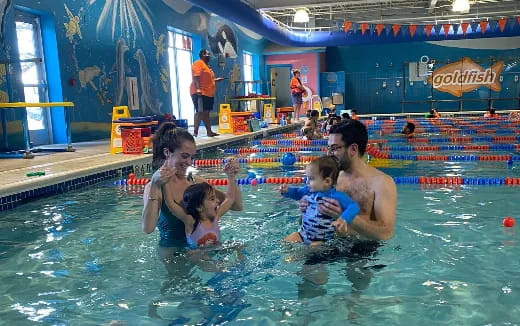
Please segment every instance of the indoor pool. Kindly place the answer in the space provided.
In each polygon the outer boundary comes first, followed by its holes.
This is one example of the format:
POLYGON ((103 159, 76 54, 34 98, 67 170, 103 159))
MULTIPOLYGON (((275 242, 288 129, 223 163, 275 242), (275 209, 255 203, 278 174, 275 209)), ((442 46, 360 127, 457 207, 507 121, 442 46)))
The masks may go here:
MULTIPOLYGON (((225 240, 243 243, 244 258, 239 260, 235 252, 224 251, 215 254, 214 261, 221 271, 209 272, 188 265, 185 272, 170 280, 157 254, 158 231, 148 236, 141 231, 140 218, 142 203, 139 186, 114 186, 112 181, 88 189, 39 200, 0 214, 1 220, 0 246, 1 276, 0 293, 1 325, 24 325, 36 323, 47 325, 181 325, 239 324, 246 325, 328 325, 332 323, 363 325, 511 325, 520 322, 520 285, 519 234, 515 228, 506 229, 501 226, 504 216, 520 217, 518 206, 518 186, 490 185, 466 185, 434 186, 399 184, 396 231, 393 239, 383 244, 370 259, 360 260, 352 256, 350 243, 338 241, 321 254, 321 264, 310 265, 308 249, 300 245, 286 245, 279 240, 297 229, 299 214, 296 201, 281 199, 274 184, 241 185, 245 211, 229 213, 222 218, 222 235, 225 240), (315 285, 314 279, 320 279, 324 285, 315 285)), ((504 162, 445 162, 413 161, 381 168, 393 176, 477 176, 520 177, 519 161, 510 166, 504 162)), ((244 165, 241 178, 252 172, 260 176, 303 176, 303 165, 286 168, 244 165)), ((198 168, 197 173, 208 178, 224 178, 221 168, 198 168)), ((257 157, 277 154, 248 154, 257 157)))

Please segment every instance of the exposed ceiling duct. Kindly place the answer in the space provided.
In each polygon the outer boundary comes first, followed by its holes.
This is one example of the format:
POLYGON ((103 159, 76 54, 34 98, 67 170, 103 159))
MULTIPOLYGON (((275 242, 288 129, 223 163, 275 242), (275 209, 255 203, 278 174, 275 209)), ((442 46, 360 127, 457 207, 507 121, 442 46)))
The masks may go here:
MULTIPOLYGON (((273 42, 284 46, 299 47, 321 47, 348 46, 356 44, 384 43, 400 41, 405 41, 402 39, 398 40, 394 38, 377 37, 372 34, 361 35, 360 33, 347 34, 337 25, 335 29, 321 30, 311 30, 299 31, 289 28, 264 14, 263 11, 252 8, 249 4, 239 0, 227 0, 223 1, 209 0, 186 0, 189 2, 210 12, 212 12, 233 22, 249 29, 263 36, 267 39, 273 42)), ((518 35, 519 28, 517 26, 514 31, 510 30, 500 34, 486 33, 484 37, 501 36, 511 36, 518 35)), ((388 1, 382 0, 357 0, 351 2, 382 3, 394 3, 401 0, 388 1)), ((432 35, 426 39, 432 41, 445 39, 445 36, 432 35)), ((480 34, 466 35, 465 38, 479 38, 483 36, 480 34)), ((417 36, 414 40, 426 40, 425 36, 417 36)), ((317 25, 316 15, 310 19, 317 25)), ((427 11, 430 5, 429 1, 423 9, 427 11)), ((291 21, 295 11, 291 10, 291 21)), ((306 1, 292 1, 301 3, 306 1)), ((325 0, 324 3, 330 2, 330 0, 325 0)), ((455 36, 456 39, 463 36, 455 36)), ((404 1, 410 3, 415 1, 404 1)), ((290 3, 292 0, 285 0, 290 3)))

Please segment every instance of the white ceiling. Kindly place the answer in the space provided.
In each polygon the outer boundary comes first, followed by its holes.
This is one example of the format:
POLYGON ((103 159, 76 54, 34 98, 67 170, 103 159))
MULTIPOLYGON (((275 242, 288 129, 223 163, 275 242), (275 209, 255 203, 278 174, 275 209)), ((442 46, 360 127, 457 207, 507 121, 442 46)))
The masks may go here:
POLYGON ((317 0, 242 0, 242 1, 285 27, 297 29, 335 30, 340 29, 344 21, 392 24, 415 24, 458 23, 462 21, 483 20, 487 19, 492 20, 520 15, 520 0, 470 0, 471 6, 470 13, 464 14, 451 12, 452 0, 353 0, 347 1, 317 0), (309 9, 311 21, 307 24, 292 23, 295 10, 303 7, 309 9))

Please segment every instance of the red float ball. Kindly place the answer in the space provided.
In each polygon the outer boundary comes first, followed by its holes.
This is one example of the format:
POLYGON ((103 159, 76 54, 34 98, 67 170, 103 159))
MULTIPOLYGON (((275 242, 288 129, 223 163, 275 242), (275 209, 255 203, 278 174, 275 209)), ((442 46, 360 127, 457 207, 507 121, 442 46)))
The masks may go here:
POLYGON ((135 178, 135 174, 134 173, 130 173, 128 176, 128 179, 134 179, 135 178))
POLYGON ((506 227, 513 227, 515 224, 515 219, 511 217, 505 217, 503 220, 503 226, 506 227))

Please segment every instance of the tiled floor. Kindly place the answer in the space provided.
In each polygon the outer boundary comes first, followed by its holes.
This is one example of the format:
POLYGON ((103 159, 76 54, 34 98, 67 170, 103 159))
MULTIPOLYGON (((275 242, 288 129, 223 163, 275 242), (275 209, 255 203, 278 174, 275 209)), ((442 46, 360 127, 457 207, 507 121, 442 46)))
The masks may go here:
MULTIPOLYGON (((58 184, 67 186, 65 190, 58 189, 62 192, 69 189, 68 181, 81 183, 90 182, 88 178, 94 175, 103 177, 109 171, 151 163, 151 155, 137 155, 109 154, 109 141, 99 141, 101 142, 78 143, 73 144, 77 152, 49 153, 36 154, 33 159, 0 159, 0 200, 10 195, 20 194, 37 189, 53 187, 53 192, 58 184), (26 176, 31 172, 45 172, 45 176, 26 176)), ((283 126, 285 127, 273 126, 258 132, 241 135, 224 134, 211 138, 205 136, 205 131, 201 130, 204 134, 196 139, 198 150, 235 141, 269 133, 283 132, 290 129, 294 129, 295 125, 283 126)))

